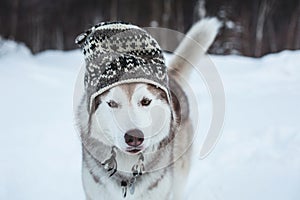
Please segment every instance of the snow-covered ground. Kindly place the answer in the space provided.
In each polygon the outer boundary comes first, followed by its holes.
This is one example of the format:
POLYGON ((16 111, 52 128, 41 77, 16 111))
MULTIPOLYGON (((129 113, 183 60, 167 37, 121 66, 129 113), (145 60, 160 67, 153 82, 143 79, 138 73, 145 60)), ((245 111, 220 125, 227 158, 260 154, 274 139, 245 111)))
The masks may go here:
MULTIPOLYGON (((186 194, 187 199, 194 200, 202 199, 209 200, 251 200, 255 199, 290 200, 300 200, 300 51, 285 51, 280 53, 266 56, 260 59, 247 58, 238 56, 210 56, 223 80, 226 97, 226 117, 222 136, 213 152, 205 160, 199 160, 195 156, 186 194)), ((46 51, 35 56, 31 55, 27 48, 12 42, 7 42, 0 46, 0 194, 0 200, 34 200, 38 199, 49 200, 80 200, 84 198, 81 182, 81 158, 80 141, 73 127, 72 97, 77 74, 83 62, 81 51, 46 51)), ((194 77, 191 81, 193 85, 197 85, 199 80, 194 77)))

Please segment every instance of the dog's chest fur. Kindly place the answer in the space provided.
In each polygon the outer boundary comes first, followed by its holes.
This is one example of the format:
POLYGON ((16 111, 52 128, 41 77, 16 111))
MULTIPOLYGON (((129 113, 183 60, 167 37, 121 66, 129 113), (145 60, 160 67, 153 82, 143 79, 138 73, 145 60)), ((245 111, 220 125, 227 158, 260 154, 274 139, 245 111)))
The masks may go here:
MULTIPOLYGON (((103 199, 123 199, 122 194, 121 181, 130 179, 132 175, 130 172, 123 172, 117 171, 113 176, 109 177, 110 173, 106 171, 103 167, 100 162, 93 158, 88 152, 84 150, 83 153, 83 181, 85 188, 86 193, 91 196, 87 198, 93 199, 97 199, 97 197, 103 197, 103 199)), ((128 189, 126 199, 168 199, 171 187, 172 177, 173 172, 171 167, 164 167, 166 168, 159 169, 152 172, 147 172, 140 177, 137 178, 135 185, 135 189, 134 194, 130 194, 130 192, 128 189)), ((145 165, 149 166, 150 162, 152 162, 151 167, 155 168, 158 164, 153 164, 153 162, 158 162, 162 160, 166 160, 171 157, 171 153, 168 155, 157 155, 157 158, 153 157, 150 161, 145 158, 145 165)))

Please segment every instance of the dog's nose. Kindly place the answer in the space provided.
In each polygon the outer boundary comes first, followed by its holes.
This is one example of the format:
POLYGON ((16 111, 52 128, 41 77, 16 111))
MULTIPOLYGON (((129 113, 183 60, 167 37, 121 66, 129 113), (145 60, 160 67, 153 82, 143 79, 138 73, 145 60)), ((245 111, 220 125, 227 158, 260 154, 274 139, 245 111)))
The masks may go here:
POLYGON ((141 130, 135 129, 127 131, 125 135, 124 134, 125 141, 128 145, 132 147, 136 147, 142 144, 144 140, 144 135, 141 130))

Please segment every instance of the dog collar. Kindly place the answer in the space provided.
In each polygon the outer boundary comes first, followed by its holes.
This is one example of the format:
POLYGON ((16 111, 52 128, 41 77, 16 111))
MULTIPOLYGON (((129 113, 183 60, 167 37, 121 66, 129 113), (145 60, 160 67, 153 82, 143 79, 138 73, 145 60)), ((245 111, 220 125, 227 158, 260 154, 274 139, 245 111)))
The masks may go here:
MULTIPOLYGON (((133 165, 131 169, 132 175, 130 179, 122 179, 120 185, 121 183, 122 196, 125 198, 127 195, 127 191, 129 190, 131 195, 133 195, 135 190, 135 187, 137 179, 143 175, 143 173, 145 170, 143 162, 144 162, 144 157, 142 153, 138 153, 139 157, 137 163, 133 165)), ((111 155, 108 159, 101 163, 105 170, 110 173, 109 177, 112 177, 117 171, 116 151, 116 147, 114 146, 113 146, 111 151, 111 155)))

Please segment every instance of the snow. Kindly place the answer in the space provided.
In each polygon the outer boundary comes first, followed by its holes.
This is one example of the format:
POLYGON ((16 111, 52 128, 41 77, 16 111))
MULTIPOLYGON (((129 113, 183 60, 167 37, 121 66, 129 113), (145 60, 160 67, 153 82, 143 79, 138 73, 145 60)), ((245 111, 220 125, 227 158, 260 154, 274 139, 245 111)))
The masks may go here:
MULTIPOLYGON (((277 200, 300 200, 300 125, 299 121, 300 107, 300 51, 284 51, 257 59, 238 56, 210 56, 222 78, 226 96, 226 116, 222 136, 215 148, 209 156, 200 161, 195 154, 187 188, 186 195, 187 199, 226 200, 270 199, 277 200)), ((85 199, 81 183, 81 151, 80 141, 74 128, 72 102, 74 86, 78 72, 83 63, 82 55, 79 50, 65 52, 61 51, 47 51, 33 56, 25 46, 11 41, 7 41, 0 45, 0 89, 1 93, 0 108, 0 199, 15 200, 32 200, 37 199, 52 200, 85 199)), ((203 98, 199 110, 203 111, 200 118, 207 122, 209 98, 203 98)), ((193 76, 191 80, 192 84, 198 87, 202 81, 193 76)), ((197 96, 204 94, 203 90, 199 89, 197 96)), ((203 140, 201 133, 198 140, 203 140)))

